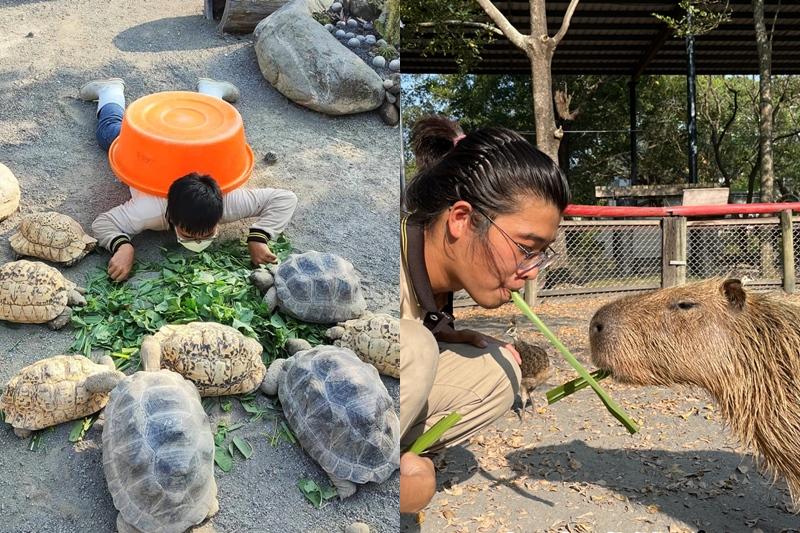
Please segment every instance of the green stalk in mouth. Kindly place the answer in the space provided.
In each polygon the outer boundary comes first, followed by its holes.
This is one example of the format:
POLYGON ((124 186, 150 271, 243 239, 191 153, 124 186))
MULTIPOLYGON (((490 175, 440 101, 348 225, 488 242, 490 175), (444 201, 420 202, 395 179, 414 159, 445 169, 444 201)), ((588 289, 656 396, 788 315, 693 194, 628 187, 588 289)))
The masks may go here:
MULTIPOLYGON (((589 373, 531 309, 518 292, 512 292, 512 300, 515 304, 529 319, 561 354, 568 363, 578 372, 580 379, 590 386, 600 398, 610 413, 622 423, 631 434, 636 433, 639 427, 609 395, 600 387, 595 378, 589 373)), ((566 392, 557 399, 567 395, 568 385, 579 380, 574 380, 558 387, 566 392)), ((579 388, 573 388, 573 392, 579 388)), ((555 388, 553 392, 559 390, 555 388)))

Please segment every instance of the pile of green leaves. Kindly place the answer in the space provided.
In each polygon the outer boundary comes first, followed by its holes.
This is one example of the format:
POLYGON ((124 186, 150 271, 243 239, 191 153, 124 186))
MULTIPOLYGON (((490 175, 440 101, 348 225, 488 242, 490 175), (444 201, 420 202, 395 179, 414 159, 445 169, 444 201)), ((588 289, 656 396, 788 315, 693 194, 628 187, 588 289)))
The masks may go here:
POLYGON ((235 452, 238 451, 245 459, 249 459, 253 453, 253 446, 245 439, 238 436, 234 436, 228 441, 228 433, 232 432, 244 426, 241 422, 229 426, 224 422, 219 422, 214 435, 215 451, 214 460, 217 466, 225 473, 232 471, 235 452))
MULTIPOLYGON (((197 321, 210 321, 229 325, 258 340, 264 348, 264 359, 266 364, 283 355, 283 346, 288 338, 304 338, 314 345, 323 342, 324 327, 302 322, 276 311, 270 315, 260 293, 249 280, 251 269, 249 255, 243 243, 229 241, 198 254, 188 254, 162 249, 163 261, 149 263, 139 263, 131 280, 125 283, 117 283, 109 279, 105 270, 99 271, 87 281, 87 306, 73 310, 72 323, 76 333, 71 350, 88 355, 95 349, 107 349, 120 370, 138 367, 138 349, 144 336, 153 333, 166 324, 181 324, 197 321)), ((289 241, 282 236, 269 246, 281 261, 292 251, 289 241)))
POLYGON ((299 489, 310 502, 318 509, 322 507, 324 503, 332 499, 336 498, 338 494, 335 488, 325 485, 320 485, 313 480, 304 478, 299 480, 297 485, 299 489))

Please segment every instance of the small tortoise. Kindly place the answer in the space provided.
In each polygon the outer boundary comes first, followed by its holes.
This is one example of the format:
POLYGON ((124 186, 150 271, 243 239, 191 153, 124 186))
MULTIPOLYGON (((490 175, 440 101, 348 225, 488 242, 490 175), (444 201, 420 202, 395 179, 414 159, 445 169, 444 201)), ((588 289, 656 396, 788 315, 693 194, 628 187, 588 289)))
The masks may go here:
POLYGON ((0 221, 4 220, 18 209, 21 194, 18 181, 14 175, 8 167, 0 162, 0 221))
POLYGON ((524 419, 526 407, 531 401, 530 396, 534 389, 547 381, 551 373, 550 362, 546 350, 534 342, 534 338, 532 334, 527 332, 518 332, 515 339, 514 345, 519 354, 522 361, 520 368, 522 374, 520 393, 522 404, 521 410, 519 414, 521 419, 524 419))
POLYGON ((334 345, 351 349, 364 361, 373 365, 382 374, 399 379, 400 352, 399 337, 399 320, 386 314, 376 314, 366 313, 361 317, 343 322, 327 330, 325 335, 332 341, 334 345))
POLYGON ((17 231, 10 239, 10 243, 18 258, 27 256, 31 256, 70 266, 78 262, 95 248, 97 240, 86 234, 78 222, 68 216, 54 212, 41 212, 27 215, 23 218, 17 231))
POLYGON ((90 415, 102 409, 108 401, 108 394, 125 375, 117 371, 111 358, 106 356, 101 359, 102 364, 98 364, 81 355, 57 355, 36 362, 20 370, 8 383, 0 400, 0 408, 5 412, 5 421, 13 426, 15 435, 25 438, 33 431, 90 415))
POLYGON ((51 329, 62 329, 70 320, 72 311, 70 305, 85 305, 86 301, 81 294, 84 290, 61 275, 59 271, 43 263, 20 260, 0 265, 0 320, 22 323, 47 323, 51 329))
POLYGON ((178 373, 195 384, 201 396, 212 396, 246 394, 255 390, 260 386, 266 373, 266 368, 262 360, 262 346, 258 341, 244 335, 232 327, 213 322, 195 322, 183 325, 164 325, 153 337, 160 346, 162 367, 178 373))
POLYGON ((355 493, 357 484, 385 481, 399 466, 399 422, 392 400, 373 366, 364 363, 349 349, 331 346, 319 346, 312 349, 298 352, 287 359, 277 359, 270 365, 262 390, 269 395, 278 395, 289 425, 304 449, 326 472, 337 489, 340 498, 344 499, 355 493))
POLYGON ((251 280, 262 292, 266 292, 264 299, 271 313, 276 307, 299 319, 308 322, 324 324, 334 323, 358 317, 366 310, 366 304, 361 290, 359 278, 352 264, 346 260, 336 255, 314 251, 309 251, 302 254, 294 254, 274 269, 274 276, 267 270, 256 270, 251 276, 251 280))
POLYGON ((160 532, 167 533, 183 532, 219 511, 213 467, 214 442, 209 420, 201 404, 200 396, 193 384, 171 370, 159 370, 159 346, 150 336, 143 340, 141 356, 145 370, 126 378, 112 391, 106 410, 106 421, 103 430, 103 468, 114 505, 118 509, 117 528, 120 533, 160 532))

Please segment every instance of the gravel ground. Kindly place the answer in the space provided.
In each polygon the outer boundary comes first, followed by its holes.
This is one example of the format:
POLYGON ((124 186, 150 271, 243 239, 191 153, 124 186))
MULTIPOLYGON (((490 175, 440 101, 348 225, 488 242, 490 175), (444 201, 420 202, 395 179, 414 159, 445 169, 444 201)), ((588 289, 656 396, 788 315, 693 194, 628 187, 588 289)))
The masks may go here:
MULTIPOLYGON (((555 372, 536 392, 524 423, 511 412, 463 444, 436 456, 438 491, 431 504, 420 517, 403 515, 401 532, 476 532, 625 533, 799 533, 800 517, 787 511, 788 492, 781 480, 773 485, 759 473, 752 456, 742 450, 723 425, 717 409, 704 391, 689 389, 636 388, 606 380, 601 385, 631 416, 642 423, 641 431, 631 437, 588 388, 547 407, 544 392, 575 377, 574 371, 541 336, 541 346, 546 346, 555 372)), ((610 298, 589 298, 539 304, 535 311, 587 368, 593 368, 588 359, 588 322, 593 312, 610 298)), ((494 311, 463 309, 456 314, 459 326, 474 329, 502 338, 516 316, 517 327, 524 327, 525 321, 511 304, 494 311)))
MULTIPOLYGON (((5 0, 0 6, 0 160, 11 168, 21 183, 23 198, 20 213, 53 209, 71 215, 87 229, 96 215, 128 199, 128 190, 112 175, 105 155, 94 140, 95 107, 75 99, 78 87, 89 79, 111 76, 124 77, 128 101, 162 90, 193 90, 198 76, 226 79, 237 84, 243 95, 238 107, 258 162, 249 186, 277 186, 295 191, 300 199, 297 213, 287 232, 296 248, 335 252, 349 258, 363 276, 370 309, 397 313, 399 131, 386 127, 375 113, 335 118, 318 114, 292 104, 262 80, 249 36, 217 36, 215 24, 202 18, 202 1, 5 0), (279 161, 270 167, 260 161, 268 151, 276 153, 279 161)), ((273 415, 237 430, 256 448, 251 460, 237 460, 231 473, 217 472, 221 511, 203 531, 340 531, 356 520, 367 522, 374 531, 398 531, 398 477, 360 489, 353 498, 315 510, 295 486, 300 477, 326 482, 323 471, 296 446, 283 440, 272 446, 273 415)), ((5 424, 0 430, 0 531, 112 532, 116 514, 102 474, 98 432, 91 433, 82 444, 68 443, 70 423, 42 433, 40 448, 30 452, 30 440, 18 440, 5 424)), ((0 323, 0 384, 20 368, 42 357, 63 353, 72 341, 71 331, 52 332, 43 326, 17 326, 0 323)), ((139 258, 157 258, 159 245, 176 246, 167 236, 147 233, 135 239, 139 258)), ((64 273, 78 283, 109 259, 106 253, 96 253, 64 273)), ((0 224, 0 262, 13 259, 6 240, 19 221, 18 214, 0 224)), ((213 420, 247 421, 236 401, 231 413, 213 408, 213 420)), ((398 399, 397 380, 386 379, 391 394, 398 399)), ((245 223, 225 230, 229 234, 243 231, 245 223)))

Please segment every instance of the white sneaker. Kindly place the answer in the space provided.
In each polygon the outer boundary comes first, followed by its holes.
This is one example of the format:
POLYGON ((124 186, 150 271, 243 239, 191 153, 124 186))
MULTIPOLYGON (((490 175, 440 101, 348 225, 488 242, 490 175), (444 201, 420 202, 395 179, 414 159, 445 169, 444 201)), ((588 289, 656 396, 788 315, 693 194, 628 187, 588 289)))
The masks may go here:
POLYGON ((114 87, 119 87, 120 92, 124 93, 125 82, 120 78, 109 78, 105 79, 100 79, 91 81, 83 85, 80 89, 78 95, 79 98, 86 101, 95 101, 99 99, 99 94, 102 89, 114 87))
POLYGON ((220 81, 209 78, 199 78, 197 85, 197 91, 204 94, 218 97, 230 103, 234 103, 239 99, 240 95, 239 89, 232 83, 225 81, 220 81))

